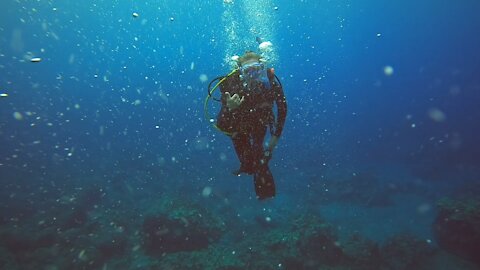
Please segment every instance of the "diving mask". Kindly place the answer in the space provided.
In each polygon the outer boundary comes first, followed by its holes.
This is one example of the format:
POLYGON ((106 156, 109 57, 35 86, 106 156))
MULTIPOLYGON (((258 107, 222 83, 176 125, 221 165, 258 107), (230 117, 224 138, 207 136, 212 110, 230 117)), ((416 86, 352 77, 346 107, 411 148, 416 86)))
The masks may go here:
POLYGON ((240 69, 243 78, 249 80, 255 80, 259 78, 262 74, 263 69, 264 71, 264 67, 263 63, 257 62, 252 62, 241 66, 240 69))
POLYGON ((269 87, 267 73, 264 64, 260 62, 255 61, 253 62, 247 63, 243 65, 240 67, 241 77, 244 82, 249 85, 250 85, 255 82, 264 84, 268 89, 269 87))

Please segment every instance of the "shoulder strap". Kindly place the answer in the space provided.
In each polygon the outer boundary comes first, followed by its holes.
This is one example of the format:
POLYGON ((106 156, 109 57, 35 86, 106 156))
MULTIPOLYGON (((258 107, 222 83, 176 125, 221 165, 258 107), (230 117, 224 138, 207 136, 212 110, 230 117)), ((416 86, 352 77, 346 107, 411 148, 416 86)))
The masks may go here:
POLYGON ((275 77, 274 68, 268 68, 267 71, 267 75, 270 83, 272 86, 275 80, 275 77))
POLYGON ((281 88, 282 86, 282 82, 281 84, 280 80, 275 73, 275 72, 274 68, 269 68, 267 71, 267 75, 269 79, 271 85, 272 85, 276 82, 281 88))

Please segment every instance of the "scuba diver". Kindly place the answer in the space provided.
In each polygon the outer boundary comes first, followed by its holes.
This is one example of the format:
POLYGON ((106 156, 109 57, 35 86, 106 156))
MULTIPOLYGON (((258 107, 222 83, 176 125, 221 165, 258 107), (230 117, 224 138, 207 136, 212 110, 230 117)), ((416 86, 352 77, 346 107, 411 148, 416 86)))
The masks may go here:
MULTIPOLYGON (((253 175, 257 198, 261 200, 275 196, 275 185, 273 177, 268 165, 283 129, 287 112, 287 105, 282 86, 273 68, 266 68, 264 59, 259 55, 248 50, 244 55, 235 58, 238 67, 226 76, 216 78, 209 84, 209 97, 218 86, 221 93, 221 107, 215 127, 230 137, 241 165, 234 173, 235 175, 246 174, 253 175), (264 149, 264 142, 267 132, 269 128, 271 135, 268 144, 264 149), (211 85, 215 80, 220 80, 211 91, 211 85), (275 103, 277 110, 276 117, 273 108, 275 103)), ((207 96, 206 104, 209 98, 207 96)))

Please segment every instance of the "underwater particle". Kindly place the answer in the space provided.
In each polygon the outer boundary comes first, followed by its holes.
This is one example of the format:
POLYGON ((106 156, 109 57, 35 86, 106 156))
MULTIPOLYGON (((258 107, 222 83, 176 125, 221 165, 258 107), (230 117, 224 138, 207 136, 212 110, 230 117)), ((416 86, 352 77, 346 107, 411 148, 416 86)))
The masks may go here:
POLYGON ((431 209, 431 208, 430 204, 426 203, 424 203, 420 205, 417 208, 417 212, 420 214, 424 214, 430 211, 431 209))
POLYGON ((120 233, 124 232, 125 228, 122 226, 117 226, 115 229, 116 232, 120 233))
POLYGON ((85 255, 86 250, 85 252, 85 250, 81 250, 79 254, 78 255, 78 259, 82 260, 86 260, 87 258, 85 255))
POLYGON ((76 109, 80 109, 80 105, 79 104, 75 104, 74 107, 76 109))
POLYGON ((142 246, 138 244, 136 245, 132 248, 132 251, 134 252, 138 251, 141 247, 142 246))
POLYGON ((271 217, 268 217, 268 215, 265 219, 266 222, 271 222, 271 217))
POLYGON ((208 81, 208 76, 206 74, 202 74, 199 76, 199 80, 203 83, 206 83, 204 82, 208 81))
POLYGON ((278 6, 275 6, 274 9, 276 11, 279 9, 278 6))
POLYGON ((161 157, 157 157, 157 162, 159 166, 161 166, 165 165, 166 160, 164 159, 166 158, 159 156, 161 157))
POLYGON ((194 70, 195 65, 194 62, 191 62, 190 69, 193 70, 194 70))
POLYGON ((0 97, 3 98, 10 96, 6 93, 0 93, 0 97))
POLYGON ((206 137, 199 137, 194 141, 192 142, 195 149, 196 150, 204 150, 209 148, 209 146, 208 141, 206 137))
POLYGON ((232 4, 235 2, 232 0, 224 0, 223 2, 226 4, 232 4))
POLYGON ((141 100, 138 99, 134 101, 133 104, 133 105, 137 106, 141 104, 141 100))
POLYGON ((33 57, 35 58, 31 58, 30 61, 33 63, 37 63, 42 61, 43 60, 39 57, 33 57))
POLYGON ((170 17, 169 19, 172 23, 174 21, 174 17, 170 17))
POLYGON ((446 118, 445 113, 444 113, 440 110, 436 108, 432 108, 428 110, 428 115, 433 121, 437 122, 441 122, 445 121, 446 118))
POLYGON ((73 64, 75 61, 75 55, 74 54, 70 54, 69 57, 68 62, 69 64, 73 64))
POLYGON ((264 41, 259 44, 259 50, 263 52, 268 52, 272 50, 273 44, 269 41, 264 41))
POLYGON ((206 186, 202 191, 202 196, 205 197, 205 198, 210 196, 212 192, 212 188, 208 186, 206 186))
POLYGON ((377 37, 381 37, 383 35, 381 33, 377 33, 376 35, 377 37))
POLYGON ((18 120, 20 120, 18 121, 23 120, 23 115, 19 112, 14 112, 13 115, 14 119, 18 120))
POLYGON ((460 86, 456 85, 452 86, 449 90, 449 92, 452 96, 456 96, 460 94, 461 90, 460 86))
POLYGON ((132 15, 135 19, 136 18, 140 15, 136 12, 133 12, 132 15))
POLYGON ((388 65, 384 67, 384 73, 386 76, 390 76, 393 75, 394 71, 393 67, 388 65))

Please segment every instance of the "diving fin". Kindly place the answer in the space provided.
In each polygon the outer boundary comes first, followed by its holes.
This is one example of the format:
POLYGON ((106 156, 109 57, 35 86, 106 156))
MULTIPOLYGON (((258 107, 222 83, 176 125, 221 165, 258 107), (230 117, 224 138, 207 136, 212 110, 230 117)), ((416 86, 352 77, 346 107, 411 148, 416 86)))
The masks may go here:
POLYGON ((254 174, 254 181, 255 191, 258 199, 261 200, 274 197, 276 193, 275 189, 275 185, 274 181, 273 176, 267 164, 266 166, 261 166, 254 174))

